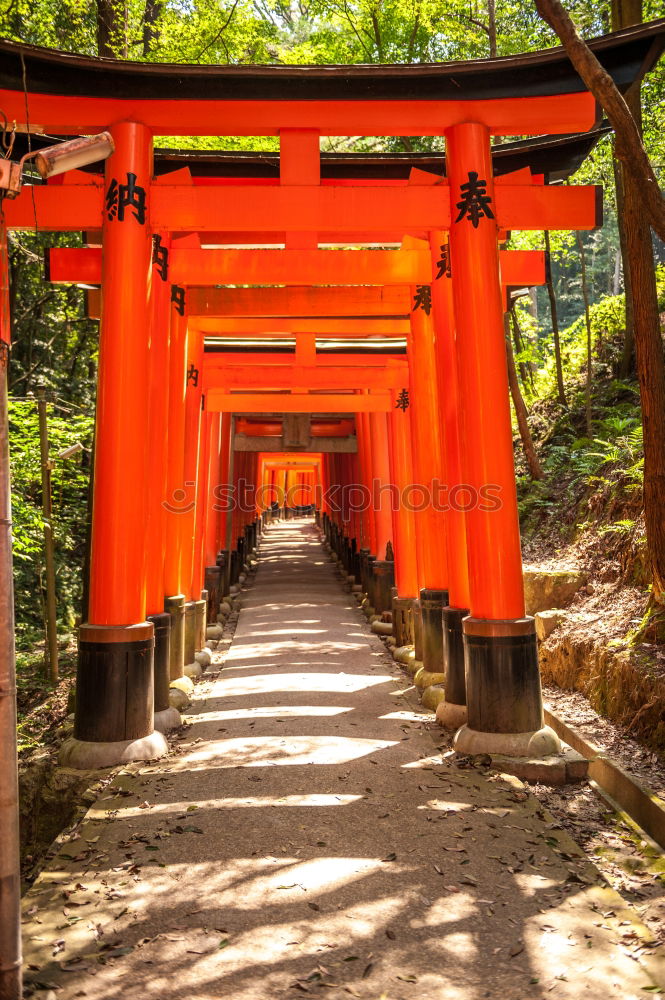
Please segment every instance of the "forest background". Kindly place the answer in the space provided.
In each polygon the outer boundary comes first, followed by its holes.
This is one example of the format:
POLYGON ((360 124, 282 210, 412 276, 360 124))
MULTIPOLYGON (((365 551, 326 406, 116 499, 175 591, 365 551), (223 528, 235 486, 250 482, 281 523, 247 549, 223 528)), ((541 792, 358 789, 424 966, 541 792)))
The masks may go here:
MULTIPOLYGON (((513 397, 524 418, 516 423, 516 458, 525 544, 538 559, 556 558, 584 537, 587 550, 612 548, 620 567, 618 582, 643 588, 645 608, 649 590, 642 510, 643 459, 639 392, 633 355, 631 306, 626 310, 623 264, 619 234, 613 136, 605 135, 571 181, 604 185, 604 226, 593 233, 552 232, 548 240, 552 264, 551 284, 517 301, 507 327, 507 345, 514 361, 513 397), (558 373, 554 348, 558 338, 561 360, 558 373)), ((461 60, 528 52, 558 44, 558 39, 538 14, 533 0, 210 0, 10 0, 0 12, 0 34, 9 39, 86 54, 144 61, 203 63, 345 64, 461 60)), ((75 460, 55 460, 52 475, 59 629, 65 669, 73 656, 71 637, 80 614, 93 431, 98 343, 98 324, 87 319, 82 289, 44 284, 43 251, 64 239, 56 233, 12 233, 10 251, 13 344, 9 379, 17 637, 20 687, 34 689, 36 672, 43 666, 45 586, 39 432, 35 397, 40 386, 47 391, 49 432, 52 454, 78 442, 84 447, 75 460)), ((642 84, 643 143, 660 180, 665 164, 665 70, 662 62, 642 84)), ((575 0, 566 4, 582 37, 596 37, 621 23, 620 0, 575 0)), ((358 138, 322 140, 324 151, 442 151, 442 138, 358 138)), ((277 149, 277 139, 175 138, 158 137, 156 147, 277 149)), ((654 238, 653 254, 661 311, 665 308, 665 248, 654 238)), ((663 0, 632 0, 632 18, 647 20, 664 15, 663 0)), ((512 247, 545 247, 543 233, 512 234, 512 247)))

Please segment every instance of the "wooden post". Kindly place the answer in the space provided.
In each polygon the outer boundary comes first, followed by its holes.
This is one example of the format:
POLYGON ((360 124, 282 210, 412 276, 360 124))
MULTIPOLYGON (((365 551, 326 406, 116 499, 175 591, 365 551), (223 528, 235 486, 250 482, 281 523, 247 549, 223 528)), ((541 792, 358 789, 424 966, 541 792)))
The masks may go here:
POLYGON ((152 140, 150 130, 140 123, 120 122, 112 127, 115 151, 106 163, 104 215, 103 219, 102 308, 96 430, 89 620, 81 626, 74 739, 64 743, 60 761, 74 767, 110 766, 126 760, 151 758, 167 751, 166 740, 154 731, 153 666, 154 629, 146 619, 146 587, 145 530, 148 481, 147 449, 148 403, 147 378, 149 355, 151 265, 150 190, 152 171, 152 140))
POLYGON ((7 370, 9 358, 10 330, 7 238, 4 218, 0 214, 0 582, 0 768, 3 784, 0 799, 0 883, 0 996, 5 1000, 19 1000, 22 996, 22 964, 20 908, 19 797, 18 793, 15 637, 11 523, 11 501, 7 396, 7 370))
POLYGON ((456 736, 456 748, 464 752, 490 752, 540 756, 556 751, 560 744, 552 731, 544 727, 534 621, 524 615, 524 598, 503 321, 493 175, 488 128, 468 121, 447 131, 447 157, 451 206, 450 250, 460 382, 463 390, 463 446, 464 484, 468 488, 470 508, 466 516, 470 575, 470 615, 463 622, 466 664, 468 723, 456 736))
POLYGON ((442 610, 448 603, 448 576, 446 543, 447 517, 434 492, 439 482, 445 479, 441 444, 440 419, 434 338, 431 284, 411 288, 411 319, 408 343, 410 392, 409 405, 413 451, 414 481, 409 499, 414 508, 419 577, 419 613, 422 626, 422 645, 416 651, 416 657, 422 661, 432 683, 438 682, 435 678, 443 679, 442 610))

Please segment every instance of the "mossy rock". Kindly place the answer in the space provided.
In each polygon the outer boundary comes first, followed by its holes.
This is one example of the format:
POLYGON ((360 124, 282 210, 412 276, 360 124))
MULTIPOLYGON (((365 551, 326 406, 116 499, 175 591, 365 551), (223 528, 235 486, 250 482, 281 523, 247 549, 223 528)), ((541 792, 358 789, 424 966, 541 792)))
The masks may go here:
POLYGON ((553 570, 549 571, 525 569, 523 574, 525 595, 526 613, 530 615, 555 608, 564 608, 568 606, 581 588, 587 584, 588 578, 584 572, 577 570, 553 570))

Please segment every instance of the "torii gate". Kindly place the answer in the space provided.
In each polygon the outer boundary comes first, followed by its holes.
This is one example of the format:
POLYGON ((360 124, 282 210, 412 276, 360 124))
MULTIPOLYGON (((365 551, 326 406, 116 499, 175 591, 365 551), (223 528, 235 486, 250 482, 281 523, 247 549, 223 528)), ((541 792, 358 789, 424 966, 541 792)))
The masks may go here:
MULTIPOLYGON (((145 455, 148 402, 145 384, 151 322, 172 312, 173 344, 187 343, 184 296, 149 295, 153 279, 151 234, 168 234, 175 253, 178 233, 263 235, 302 254, 323 241, 370 242, 407 234, 428 239, 433 275, 441 260, 442 233, 448 233, 451 276, 412 286, 410 315, 420 310, 432 323, 442 345, 454 346, 462 417, 460 464, 464 479, 477 494, 489 484, 497 488, 500 506, 466 512, 470 611, 463 619, 469 722, 457 735, 458 749, 537 755, 558 745, 543 723, 533 619, 525 618, 504 349, 499 243, 501 229, 590 228, 599 223, 595 189, 547 187, 530 177, 493 178, 489 135, 540 133, 544 122, 551 134, 589 130, 596 120, 596 104, 559 50, 479 63, 393 67, 160 67, 84 59, 2 42, 1 106, 25 128, 26 118, 51 132, 70 135, 109 127, 116 145, 103 184, 92 174, 37 188, 6 208, 9 227, 102 231, 102 315, 89 621, 81 629, 76 734, 68 759, 79 766, 155 755, 163 746, 152 731, 152 625, 145 621, 148 577, 142 556, 148 476, 145 455), (282 154, 280 186, 196 185, 188 178, 152 178, 152 134, 280 135, 282 154), (320 135, 397 135, 446 135, 447 178, 400 186, 320 184, 318 144, 320 135), (348 99, 353 81, 363 89, 363 99, 348 99)), ((592 42, 600 59, 624 89, 650 66, 662 48, 665 24, 659 23, 592 42)), ((403 486, 409 469, 410 414, 389 399, 391 464, 403 486)), ((198 427, 191 408, 185 409, 182 380, 152 353, 150 375, 171 381, 169 405, 198 427)), ((183 454, 183 420, 168 443, 171 476, 183 454)), ((354 413, 377 412, 370 393, 354 396, 354 413)), ((406 522, 395 548, 409 552, 416 534, 406 522)))

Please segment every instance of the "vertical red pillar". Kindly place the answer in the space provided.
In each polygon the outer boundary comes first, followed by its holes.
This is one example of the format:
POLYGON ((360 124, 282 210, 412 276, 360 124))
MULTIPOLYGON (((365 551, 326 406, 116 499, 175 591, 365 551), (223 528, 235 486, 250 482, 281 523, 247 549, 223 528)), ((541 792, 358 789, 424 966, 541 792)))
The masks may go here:
POLYGON ((152 139, 147 127, 137 123, 123 122, 111 127, 116 150, 106 162, 102 265, 102 297, 88 622, 81 626, 74 739, 63 746, 62 761, 72 766, 109 766, 123 760, 157 756, 167 748, 163 736, 154 733, 153 624, 146 621, 146 575, 145 554, 146 498, 149 487, 147 457, 148 429, 147 377, 149 354, 151 266, 150 189, 152 170, 152 139))
POLYGON ((149 489, 146 497, 148 506, 145 539, 147 574, 147 604, 148 620, 152 622, 155 636, 154 659, 154 693, 155 727, 163 733, 182 724, 179 712, 170 705, 171 615, 165 609, 164 576, 166 541, 165 533, 167 490, 169 406, 170 290, 168 279, 170 240, 167 233, 160 233, 153 237, 149 374, 149 422, 148 467, 149 489))
POLYGON ((371 504, 376 537, 375 550, 376 557, 371 567, 373 582, 373 605, 378 614, 392 610, 392 591, 395 581, 395 571, 394 556, 392 544, 393 528, 392 504, 394 493, 390 472, 388 418, 384 412, 368 413, 370 471, 368 484, 371 492, 371 504))
POLYGON ((219 465, 217 480, 213 489, 214 505, 218 516, 217 539, 221 571, 220 580, 220 596, 222 600, 227 594, 230 581, 230 551, 228 541, 228 530, 227 523, 230 524, 230 463, 232 459, 231 443, 232 439, 232 417, 230 413, 222 413, 221 418, 221 441, 219 465))
POLYGON ((201 436, 201 418, 203 339, 201 333, 188 330, 187 339, 184 458, 183 470, 186 501, 179 523, 182 558, 182 581, 185 594, 189 601, 200 598, 200 593, 194 593, 193 577, 199 466, 199 447, 201 436))
POLYGON ((463 462, 466 484, 472 492, 473 505, 466 516, 470 582, 470 615, 463 622, 466 665, 468 724, 457 733, 456 747, 465 752, 502 752, 524 755, 550 753, 560 745, 553 732, 544 727, 534 620, 524 616, 524 600, 500 280, 492 162, 488 129, 478 123, 463 123, 446 132, 451 217, 450 250, 460 381, 463 399, 463 462))
POLYGON ((367 548, 370 554, 377 556, 377 540, 374 510, 371 501, 371 441, 369 413, 364 412, 356 415, 356 429, 358 444, 358 454, 361 477, 360 485, 363 495, 361 517, 361 546, 367 548))
POLYGON ((414 603, 418 597, 418 573, 415 520, 414 513, 409 503, 409 495, 413 477, 411 429, 404 387, 400 392, 393 391, 393 406, 389 419, 391 480, 395 488, 393 507, 393 527, 395 570, 395 582, 398 596, 393 601, 393 615, 394 633, 399 645, 404 645, 414 639, 413 620, 414 603))
MULTIPOLYGON (((185 597, 184 593, 181 522, 188 499, 184 481, 185 418, 187 342, 187 318, 185 314, 185 301, 176 286, 171 285, 168 397, 167 483, 164 509, 164 533, 165 537, 164 574, 165 609, 171 616, 170 677, 172 681, 183 677, 185 658, 184 645, 185 637, 185 597)), ((185 704, 187 700, 182 697, 180 701, 185 704)))
POLYGON ((376 532, 376 559, 384 560, 386 556, 386 549, 392 538, 393 528, 391 505, 392 490, 391 486, 389 445, 388 418, 384 412, 369 413, 371 474, 370 485, 376 532))
POLYGON ((441 440, 443 449, 445 476, 441 484, 439 502, 447 507, 448 605, 442 611, 442 623, 445 700, 436 706, 437 721, 454 730, 466 722, 466 689, 462 621, 469 613, 469 577, 467 556, 465 498, 460 488, 464 483, 460 445, 460 416, 461 396, 458 384, 458 371, 448 232, 431 232, 430 247, 435 278, 432 287, 432 300, 435 334, 435 345, 441 420, 441 440))
POLYGON ((220 549, 218 504, 217 497, 219 484, 220 462, 223 447, 222 442, 222 413, 209 413, 209 455, 206 473, 205 506, 205 525, 201 555, 205 589, 207 593, 207 621, 216 622, 222 597, 222 569, 218 564, 218 554, 220 549))
POLYGON ((158 234, 156 246, 165 255, 153 262, 149 363, 149 419, 148 472, 150 488, 147 494, 148 509, 145 542, 147 569, 146 605, 148 614, 154 616, 164 612, 165 526, 167 491, 169 399, 170 288, 168 282, 168 269, 169 240, 167 234, 158 234))
POLYGON ((204 583, 205 561, 204 563, 206 534, 208 519, 211 453, 211 439, 214 431, 219 432, 218 414, 203 411, 201 419, 197 479, 196 514, 195 519, 195 536, 193 570, 191 586, 191 593, 193 601, 200 598, 204 583))
POLYGON ((204 553, 204 567, 210 567, 216 564, 217 555, 220 548, 219 521, 219 512, 217 508, 216 497, 220 480, 220 463, 223 449, 222 434, 222 413, 211 413, 209 430, 210 435, 208 481, 206 508, 206 523, 204 553))
POLYGON ((442 610, 448 603, 448 575, 446 541, 447 528, 446 515, 435 494, 438 484, 444 476, 434 338, 432 291, 430 284, 411 288, 412 300, 410 330, 408 345, 410 391, 409 409, 413 447, 414 484, 411 496, 415 509, 416 537, 420 591, 418 613, 422 629, 422 637, 416 631, 416 658, 421 659, 426 672, 416 679, 417 686, 425 687, 443 680, 443 651, 442 610))

